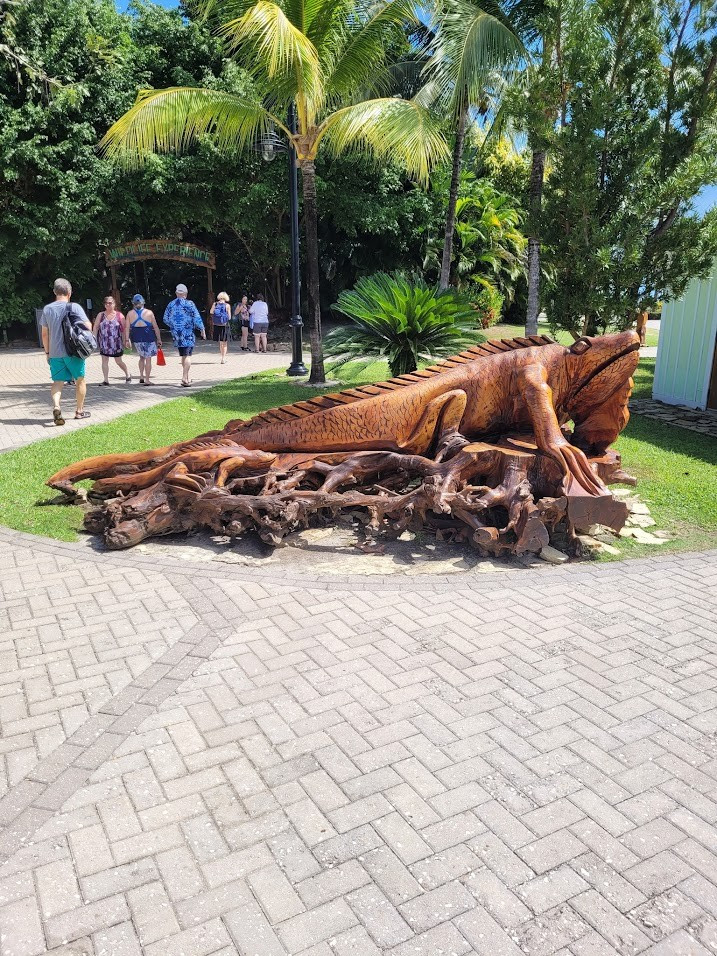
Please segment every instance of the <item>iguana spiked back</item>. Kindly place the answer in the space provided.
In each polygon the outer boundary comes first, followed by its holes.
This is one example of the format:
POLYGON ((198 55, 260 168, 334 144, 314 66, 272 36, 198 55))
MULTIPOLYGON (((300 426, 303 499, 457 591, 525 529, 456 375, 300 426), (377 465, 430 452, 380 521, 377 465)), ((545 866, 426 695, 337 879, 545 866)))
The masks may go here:
POLYGON ((556 343, 548 336, 541 335, 529 337, 518 337, 511 339, 492 340, 477 344, 457 354, 426 368, 378 383, 345 390, 267 410, 246 421, 235 421, 231 423, 233 433, 260 425, 287 422, 341 405, 350 404, 418 383, 464 364, 500 353, 556 343))

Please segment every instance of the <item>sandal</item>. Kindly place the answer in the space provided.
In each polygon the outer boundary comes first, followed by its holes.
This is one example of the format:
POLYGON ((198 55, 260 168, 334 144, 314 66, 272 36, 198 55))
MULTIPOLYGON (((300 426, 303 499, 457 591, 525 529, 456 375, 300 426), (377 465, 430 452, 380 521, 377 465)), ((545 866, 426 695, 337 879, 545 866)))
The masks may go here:
POLYGON ((104 381, 98 384, 101 386, 109 386, 110 383, 108 381, 104 381))
POLYGON ((132 378, 131 375, 127 375, 129 376, 126 376, 125 381, 126 383, 130 383, 132 382, 132 378))
POLYGON ((65 424, 65 420, 60 409, 56 407, 53 411, 53 418, 55 426, 61 426, 65 424))
POLYGON ((76 411, 74 418, 77 419, 85 419, 90 417, 91 413, 88 411, 82 410, 84 411, 76 411))
POLYGON ((139 384, 144 384, 144 378, 139 378, 139 384))

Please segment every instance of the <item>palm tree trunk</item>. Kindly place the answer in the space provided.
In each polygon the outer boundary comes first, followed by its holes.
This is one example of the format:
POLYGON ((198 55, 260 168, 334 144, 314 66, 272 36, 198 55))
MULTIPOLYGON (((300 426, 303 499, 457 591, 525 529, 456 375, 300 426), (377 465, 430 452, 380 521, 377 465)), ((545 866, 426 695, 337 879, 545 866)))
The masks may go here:
POLYGON ((538 317, 540 309, 540 252, 539 219, 542 203, 542 197, 545 161, 545 150, 535 150, 532 154, 532 160, 530 178, 530 193, 531 233, 528 239, 528 298, 525 330, 526 336, 537 335, 538 329, 538 317))
POLYGON ((319 263, 315 169, 314 160, 301 160, 303 199, 303 209, 306 245, 308 310, 311 321, 310 328, 311 364, 309 384, 321 384, 325 382, 325 376, 322 337, 320 303, 319 263))
POLYGON ((468 116, 468 109, 462 109, 459 116, 454 145, 452 170, 444 237, 444 242, 440 275, 440 288, 445 289, 449 286, 452 255, 452 245, 455 226, 456 208, 466 128, 468 116))

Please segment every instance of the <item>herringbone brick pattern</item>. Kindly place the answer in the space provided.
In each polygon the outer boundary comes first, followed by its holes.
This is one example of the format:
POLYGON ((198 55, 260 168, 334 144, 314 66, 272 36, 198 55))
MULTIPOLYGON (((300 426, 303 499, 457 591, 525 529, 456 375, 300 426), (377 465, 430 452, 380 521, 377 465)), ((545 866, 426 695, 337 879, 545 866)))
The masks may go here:
POLYGON ((189 604, 161 574, 147 575, 140 569, 101 569, 85 559, 69 564, 48 555, 4 550, 0 611, 0 733, 1 753, 0 796, 5 794, 106 704, 197 622, 189 604))
MULTIPOLYGON (((112 718, 110 745, 88 772, 58 806, 41 794, 28 801, 27 836, 0 868, 0 954, 31 956, 48 951, 65 956, 231 956, 483 955, 717 954, 717 553, 693 561, 624 565, 580 579, 567 568, 542 578, 534 572, 474 591, 454 581, 442 589, 411 582, 396 590, 372 588, 369 579, 342 588, 262 582, 243 568, 201 581, 204 597, 188 599, 201 624, 189 630, 100 710, 112 718)), ((170 577, 179 597, 191 570, 159 568, 141 578, 170 577)))

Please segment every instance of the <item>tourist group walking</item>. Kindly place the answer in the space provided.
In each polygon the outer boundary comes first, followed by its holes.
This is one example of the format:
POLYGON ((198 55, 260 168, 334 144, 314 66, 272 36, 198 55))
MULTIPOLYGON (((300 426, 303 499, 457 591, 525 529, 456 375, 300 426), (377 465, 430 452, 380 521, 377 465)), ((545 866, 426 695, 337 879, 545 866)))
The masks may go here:
MULTIPOLYGON (((86 393, 86 358, 96 349, 101 356, 102 386, 109 386, 110 358, 114 362, 128 385, 134 381, 126 361, 128 350, 133 349, 139 358, 138 379, 141 386, 152 386, 152 363, 164 365, 162 334, 154 313, 139 293, 133 296, 131 309, 124 316, 112 294, 105 297, 103 310, 91 321, 81 306, 71 301, 72 285, 66 278, 55 280, 53 288, 55 300, 44 307, 41 317, 42 342, 48 361, 52 384, 53 420, 57 426, 66 424, 61 409, 62 390, 65 385, 74 386, 76 403, 75 419, 89 418, 90 412, 84 409, 86 393)), ((245 294, 232 312, 229 294, 220 291, 210 309, 214 340, 219 346, 220 364, 226 364, 233 315, 240 330, 240 351, 250 352, 248 340, 251 331, 255 352, 266 352, 269 321, 268 305, 260 293, 250 305, 245 294)), ((182 387, 192 386, 191 363, 197 336, 206 340, 206 330, 197 306, 188 296, 188 287, 181 283, 176 286, 175 297, 166 308, 161 322, 169 331, 180 358, 182 387)))

